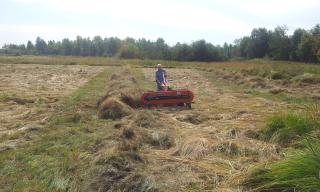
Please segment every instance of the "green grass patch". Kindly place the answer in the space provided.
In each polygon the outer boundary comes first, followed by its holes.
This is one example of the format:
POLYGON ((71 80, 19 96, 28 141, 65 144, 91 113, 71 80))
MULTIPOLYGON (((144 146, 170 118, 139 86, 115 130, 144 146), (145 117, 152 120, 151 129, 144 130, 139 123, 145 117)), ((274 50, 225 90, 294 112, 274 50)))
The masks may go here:
POLYGON ((307 142, 307 148, 301 152, 297 153, 286 159, 278 162, 272 163, 271 165, 257 168, 253 169, 250 173, 248 177, 243 184, 247 187, 253 191, 277 191, 281 192, 306 191, 312 191, 316 192, 320 191, 320 174, 319 176, 320 168, 320 144, 318 140, 312 144, 309 142, 307 142))
POLYGON ((318 117, 316 118, 308 112, 290 112, 284 113, 276 114, 268 118, 266 123, 266 127, 262 131, 264 138, 280 144, 285 146, 291 144, 293 140, 298 139, 306 135, 311 132, 320 128, 320 121, 318 117))
POLYGON ((134 77, 136 77, 137 81, 137 83, 141 89, 146 90, 155 90, 156 88, 156 84, 157 83, 146 80, 145 76, 140 68, 132 68, 131 70, 134 77))

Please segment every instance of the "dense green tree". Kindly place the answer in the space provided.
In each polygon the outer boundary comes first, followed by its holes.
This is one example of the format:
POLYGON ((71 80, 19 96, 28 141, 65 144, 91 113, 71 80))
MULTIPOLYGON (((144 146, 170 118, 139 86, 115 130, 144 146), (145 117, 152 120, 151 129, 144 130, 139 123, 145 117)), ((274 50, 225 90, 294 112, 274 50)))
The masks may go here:
POLYGON ((54 41, 50 40, 49 42, 48 40, 47 49, 47 54, 54 55, 58 55, 59 53, 60 47, 58 47, 58 44, 54 41))
POLYGON ((245 38, 244 36, 241 40, 240 38, 239 49, 239 54, 240 54, 239 56, 241 57, 248 58, 252 57, 253 54, 250 52, 249 47, 251 42, 251 38, 247 36, 245 38))
POLYGON ((73 51, 73 45, 72 43, 69 39, 65 38, 67 39, 63 39, 61 45, 61 50, 60 50, 62 55, 72 55, 73 51))
POLYGON ((34 46, 32 42, 30 41, 27 42, 27 47, 26 47, 28 51, 30 51, 34 50, 35 47, 34 46))
POLYGON ((311 33, 314 35, 320 35, 320 24, 315 25, 311 30, 311 33))
POLYGON ((119 56, 121 58, 129 59, 136 58, 140 58, 138 47, 136 45, 134 40, 130 38, 127 38, 126 41, 123 42, 123 44, 120 49, 119 56))
POLYGON ((257 29, 253 29, 250 36, 251 40, 249 44, 249 53, 250 57, 255 57, 260 58, 266 56, 267 53, 269 48, 269 43, 268 45, 269 38, 269 34, 266 28, 259 28, 257 29))
POLYGON ((316 38, 310 33, 304 33, 299 44, 298 49, 298 55, 300 59, 300 60, 308 62, 317 62, 317 56, 318 48, 319 46, 317 45, 316 38))
POLYGON ((37 37, 36 40, 35 47, 37 51, 38 54, 46 54, 47 45, 45 41, 39 37, 37 37))
POLYGON ((290 51, 290 40, 286 33, 288 29, 287 28, 286 26, 278 26, 278 27, 274 29, 274 31, 270 33, 269 48, 269 56, 274 59, 281 60, 287 60, 289 59, 290 51))
POLYGON ((93 47, 93 55, 96 56, 103 56, 104 52, 105 52, 104 48, 104 44, 103 39, 99 36, 95 36, 93 39, 93 43, 92 41, 93 47))
POLYGON ((302 35, 307 32, 306 31, 302 29, 296 29, 291 37, 291 52, 290 57, 292 60, 297 61, 299 60, 298 47, 301 41, 302 35))
POLYGON ((164 39, 160 38, 158 38, 155 43, 156 53, 155 59, 168 59, 169 57, 169 53, 168 46, 165 42, 164 39))
POLYGON ((201 40, 193 42, 191 46, 193 51, 193 60, 205 61, 209 60, 209 59, 208 55, 209 56, 205 40, 201 40))
POLYGON ((111 56, 111 57, 116 55, 119 51, 121 46, 121 40, 115 37, 110 37, 112 38, 106 38, 104 39, 104 43, 105 51, 104 56, 111 56))
POLYGON ((193 52, 191 47, 189 45, 185 44, 183 44, 177 43, 171 50, 171 58, 175 60, 188 61, 192 60, 193 56, 193 52))
POLYGON ((232 57, 233 55, 232 49, 233 51, 233 47, 230 43, 230 46, 229 44, 225 42, 223 46, 223 54, 224 58, 227 58, 228 59, 232 57))

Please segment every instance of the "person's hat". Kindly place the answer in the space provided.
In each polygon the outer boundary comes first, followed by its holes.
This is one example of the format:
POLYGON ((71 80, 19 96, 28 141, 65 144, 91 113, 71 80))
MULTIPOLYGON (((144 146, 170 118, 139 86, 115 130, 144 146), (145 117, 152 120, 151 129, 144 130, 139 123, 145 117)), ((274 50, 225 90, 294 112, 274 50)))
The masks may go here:
POLYGON ((157 67, 161 67, 161 64, 157 64, 157 67))

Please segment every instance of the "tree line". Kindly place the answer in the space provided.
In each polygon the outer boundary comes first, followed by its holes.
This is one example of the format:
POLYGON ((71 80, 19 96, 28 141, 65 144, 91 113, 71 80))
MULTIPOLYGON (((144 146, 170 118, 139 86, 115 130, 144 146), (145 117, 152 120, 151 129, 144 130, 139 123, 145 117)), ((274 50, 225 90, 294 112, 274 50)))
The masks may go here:
POLYGON ((291 36, 287 34, 288 29, 284 26, 277 26, 274 30, 270 31, 264 28, 253 29, 250 36, 246 36, 242 38, 235 41, 235 47, 237 47, 237 56, 250 59, 253 58, 257 58, 268 57, 277 60, 288 60, 308 62, 319 63, 320 61, 320 25, 318 24, 310 30, 301 29, 301 28, 295 30, 291 36))
POLYGON ((290 60, 316 63, 320 62, 320 25, 318 24, 309 30, 301 29, 296 29, 292 35, 287 35, 288 29, 284 26, 279 26, 272 30, 268 30, 265 28, 256 28, 252 30, 250 36, 246 36, 236 40, 231 44, 226 43, 222 46, 218 45, 216 46, 204 40, 195 41, 189 44, 177 42, 174 46, 169 46, 161 37, 154 41, 143 39, 139 39, 127 38, 122 40, 116 37, 103 38, 100 36, 96 36, 92 39, 78 36, 73 40, 66 38, 61 41, 57 41, 49 40, 47 43, 44 39, 37 37, 35 43, 29 41, 25 44, 18 45, 14 44, 10 44, 4 45, 0 51, 4 54, 10 54, 19 55, 23 54, 36 55, 53 55, 76 56, 100 56, 109 57, 149 59, 175 60, 182 61, 220 61, 232 59, 244 59, 261 58, 266 57, 277 60, 290 60))

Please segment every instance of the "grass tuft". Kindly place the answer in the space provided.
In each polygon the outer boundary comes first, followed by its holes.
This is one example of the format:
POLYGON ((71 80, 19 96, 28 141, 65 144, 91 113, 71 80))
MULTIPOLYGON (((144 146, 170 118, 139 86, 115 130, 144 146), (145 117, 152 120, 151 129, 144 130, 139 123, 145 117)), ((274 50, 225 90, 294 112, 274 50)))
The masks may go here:
POLYGON ((311 132, 319 127, 319 118, 315 118, 309 113, 304 113, 290 112, 286 114, 277 114, 270 117, 267 121, 267 126, 262 131, 263 135, 266 140, 270 140, 278 143, 282 145, 288 145, 294 140, 311 132))
POLYGON ((311 144, 311 142, 307 142, 307 149, 300 154, 296 154, 292 157, 272 164, 268 167, 264 167, 256 168, 252 170, 248 178, 243 183, 247 188, 253 191, 277 191, 281 192, 296 191, 319 191, 320 187, 320 180, 319 176, 320 166, 320 147, 319 142, 311 144))

